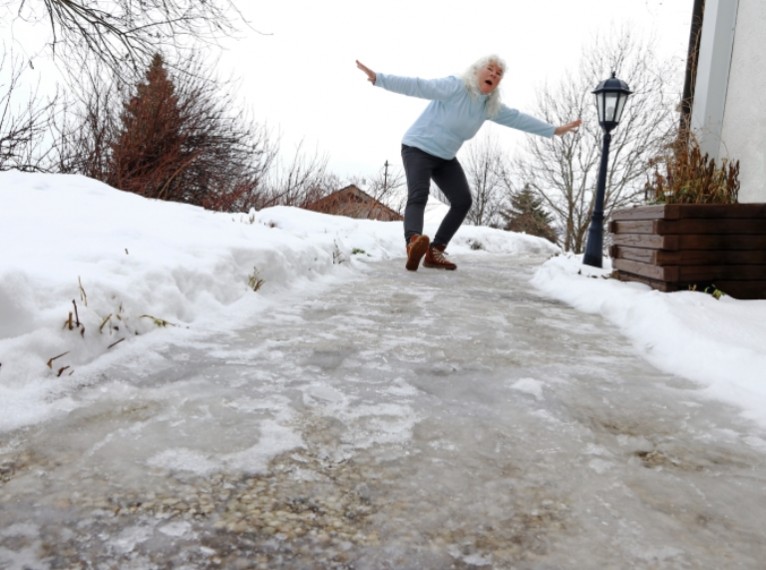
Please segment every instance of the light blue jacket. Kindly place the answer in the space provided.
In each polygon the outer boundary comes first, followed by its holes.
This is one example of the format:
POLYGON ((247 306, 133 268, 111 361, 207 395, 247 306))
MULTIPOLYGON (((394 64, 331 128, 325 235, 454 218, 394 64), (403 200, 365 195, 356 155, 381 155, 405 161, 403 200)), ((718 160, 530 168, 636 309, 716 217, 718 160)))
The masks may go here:
POLYGON ((462 79, 454 76, 430 80, 377 73, 375 85, 392 92, 427 99, 431 101, 423 112, 403 136, 402 144, 415 147, 435 156, 448 160, 454 158, 463 143, 475 135, 486 120, 490 120, 502 125, 541 136, 553 137, 555 127, 545 122, 502 104, 496 116, 490 118, 485 107, 487 96, 482 94, 475 95, 470 92, 462 79))

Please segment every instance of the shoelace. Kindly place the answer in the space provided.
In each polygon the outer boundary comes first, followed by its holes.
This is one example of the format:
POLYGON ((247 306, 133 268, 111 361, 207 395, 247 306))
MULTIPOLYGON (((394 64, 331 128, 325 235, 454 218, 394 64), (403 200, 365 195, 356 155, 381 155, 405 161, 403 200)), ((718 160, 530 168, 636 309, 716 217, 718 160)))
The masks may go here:
POLYGON ((439 250, 435 248, 431 248, 431 254, 434 260, 435 261, 439 263, 449 263, 445 256, 445 254, 439 250))

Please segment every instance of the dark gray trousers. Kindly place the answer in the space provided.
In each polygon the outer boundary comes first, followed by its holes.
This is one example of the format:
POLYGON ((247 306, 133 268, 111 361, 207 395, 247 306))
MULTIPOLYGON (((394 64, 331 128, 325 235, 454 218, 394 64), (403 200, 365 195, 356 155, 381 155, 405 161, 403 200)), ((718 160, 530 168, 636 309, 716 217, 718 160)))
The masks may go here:
POLYGON ((412 235, 423 233, 425 207, 429 194, 431 180, 433 180, 449 201, 450 209, 437 230, 432 242, 446 246, 460 227, 472 205, 472 197, 464 171, 456 158, 446 160, 432 155, 414 147, 402 145, 402 156, 408 189, 408 198, 404 214, 404 236, 407 243, 412 235))

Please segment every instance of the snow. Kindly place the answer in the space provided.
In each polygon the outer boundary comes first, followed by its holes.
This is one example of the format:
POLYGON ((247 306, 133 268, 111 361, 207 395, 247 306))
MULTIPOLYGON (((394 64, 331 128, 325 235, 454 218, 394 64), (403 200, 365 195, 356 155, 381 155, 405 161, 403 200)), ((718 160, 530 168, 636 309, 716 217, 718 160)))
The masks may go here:
MULTIPOLYGON (((146 366, 162 344, 236 329, 278 306, 299 302, 307 293, 348 281, 374 262, 404 257, 401 223, 347 219, 282 206, 238 214, 212 212, 188 205, 144 199, 80 176, 0 172, 0 245, 0 431, 5 432, 40 423, 81 406, 73 396, 81 386, 96 386, 109 366, 146 366)), ((547 254, 529 284, 542 294, 562 301, 583 312, 600 315, 619 329, 641 355, 658 368, 696 382, 708 397, 736 405, 747 418, 766 426, 766 301, 745 301, 693 292, 659 293, 643 285, 607 279, 611 268, 597 269, 582 265, 580 256, 566 254, 539 238, 486 228, 463 226, 449 248, 452 255, 469 255, 481 243, 482 254, 547 254)), ((224 459, 231 467, 258 465, 300 443, 294 434, 286 433, 278 421, 264 424, 258 445, 224 459)), ((214 463, 193 450, 180 447, 149 457, 150 466, 185 466, 201 474, 214 470, 214 463)), ((305 397, 328 407, 341 404, 342 395, 320 385, 305 397)), ((517 381, 510 387, 540 400, 543 384, 530 378, 517 381)), ((446 206, 431 203, 426 230, 432 233, 446 206)), ((281 401, 239 402, 235 406, 269 407, 279 418, 281 401)), ((394 422, 414 422, 394 406, 389 412, 394 422)), ((168 526, 164 532, 172 535, 181 530, 168 526)))
POLYGON ((642 355, 658 368, 692 380, 705 387, 702 393, 741 407, 745 416, 761 424, 766 424, 766 328, 763 321, 766 316, 766 300, 737 300, 727 296, 716 299, 711 295, 685 291, 668 294, 655 291, 637 283, 623 283, 601 278, 610 272, 579 265, 574 256, 567 255, 552 259, 539 269, 532 281, 541 291, 563 301, 584 312, 600 314, 618 327, 642 355))

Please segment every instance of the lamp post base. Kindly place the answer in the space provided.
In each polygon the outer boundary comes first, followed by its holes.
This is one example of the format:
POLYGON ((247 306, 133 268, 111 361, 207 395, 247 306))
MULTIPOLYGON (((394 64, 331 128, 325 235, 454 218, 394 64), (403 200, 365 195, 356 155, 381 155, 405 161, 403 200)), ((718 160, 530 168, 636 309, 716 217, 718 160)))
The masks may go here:
POLYGON ((599 268, 602 268, 603 244, 603 215, 594 213, 589 230, 585 253, 583 257, 583 264, 599 268))

